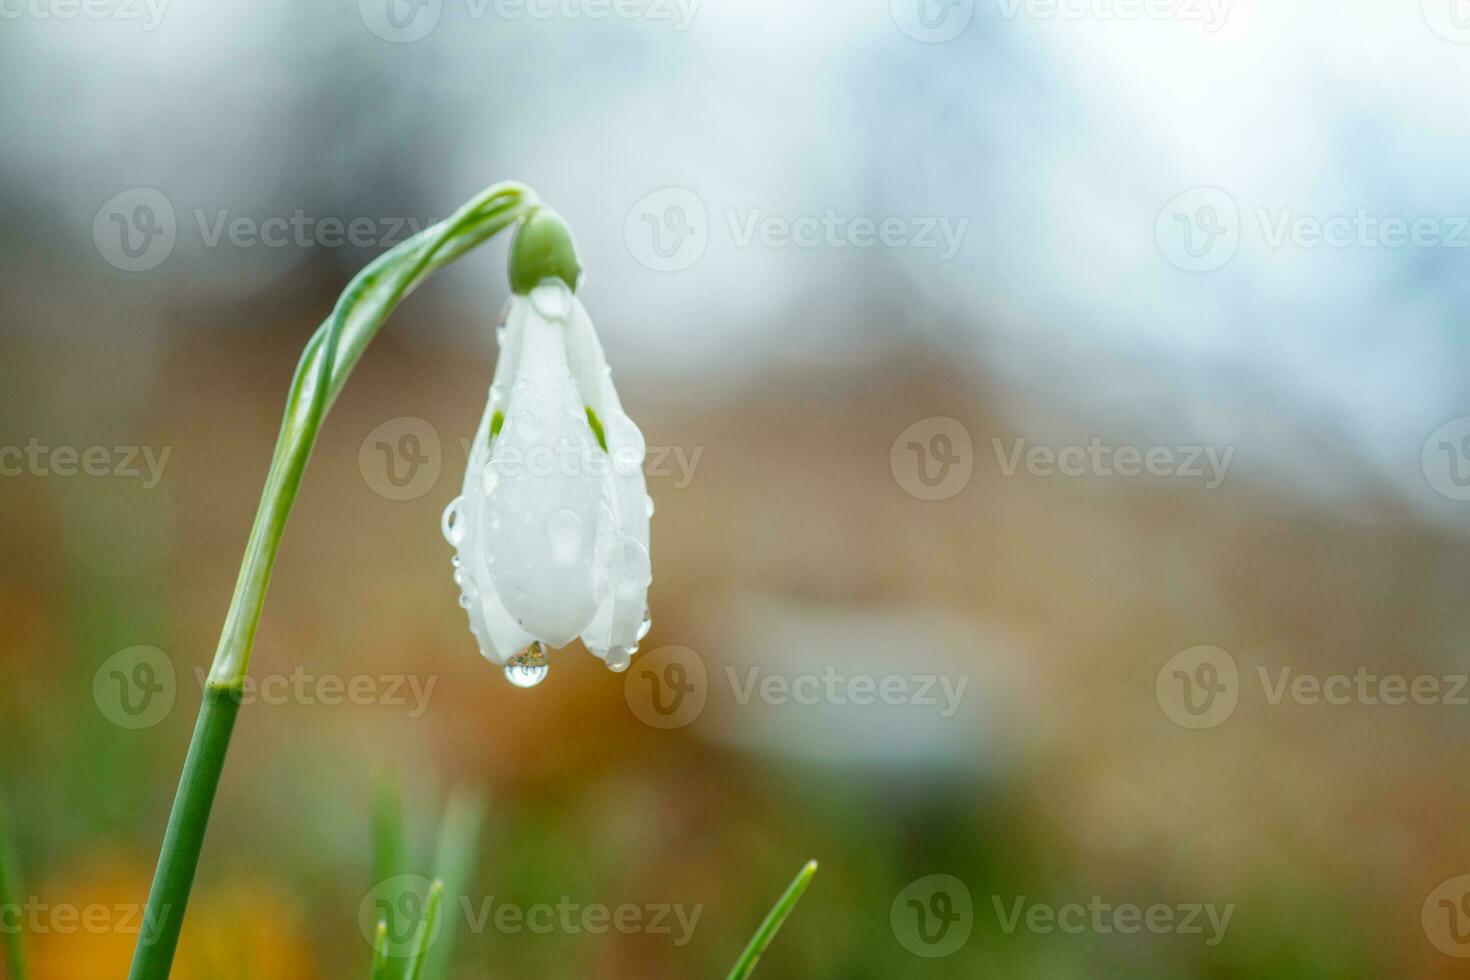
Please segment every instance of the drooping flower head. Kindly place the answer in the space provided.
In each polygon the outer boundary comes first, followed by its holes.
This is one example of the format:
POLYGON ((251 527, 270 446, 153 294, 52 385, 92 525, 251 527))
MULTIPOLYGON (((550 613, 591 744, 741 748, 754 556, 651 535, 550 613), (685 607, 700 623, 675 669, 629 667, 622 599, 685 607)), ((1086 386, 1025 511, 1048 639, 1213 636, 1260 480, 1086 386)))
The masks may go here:
POLYGON ((578 638, 613 670, 625 670, 650 624, 646 595, 650 581, 649 524, 653 509, 642 470, 646 449, 642 433, 622 409, 594 327, 576 292, 582 273, 568 228, 556 213, 542 208, 521 223, 511 247, 510 274, 513 293, 497 333, 500 351, 486 409, 470 451, 462 492, 445 510, 442 530, 456 550, 454 578, 483 656, 505 666, 508 679, 529 687, 547 674, 545 648, 559 648, 578 638))

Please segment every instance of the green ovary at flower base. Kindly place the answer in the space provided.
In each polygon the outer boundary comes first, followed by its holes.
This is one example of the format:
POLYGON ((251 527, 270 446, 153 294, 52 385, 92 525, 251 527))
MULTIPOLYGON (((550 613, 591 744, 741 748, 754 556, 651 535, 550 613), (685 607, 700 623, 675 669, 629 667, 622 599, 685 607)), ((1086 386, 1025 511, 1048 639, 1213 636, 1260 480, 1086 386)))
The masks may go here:
POLYGON ((487 405, 471 451, 462 491, 444 512, 443 532, 456 551, 454 578, 473 633, 485 658, 506 666, 506 675, 516 686, 532 686, 546 675, 545 647, 562 647, 578 637, 613 670, 625 670, 649 626, 647 595, 650 580, 649 527, 652 510, 642 470, 646 447, 641 431, 623 411, 592 322, 575 292, 582 272, 569 231, 554 212, 540 210, 519 227, 511 251, 510 278, 514 292, 498 332, 501 349, 487 405))

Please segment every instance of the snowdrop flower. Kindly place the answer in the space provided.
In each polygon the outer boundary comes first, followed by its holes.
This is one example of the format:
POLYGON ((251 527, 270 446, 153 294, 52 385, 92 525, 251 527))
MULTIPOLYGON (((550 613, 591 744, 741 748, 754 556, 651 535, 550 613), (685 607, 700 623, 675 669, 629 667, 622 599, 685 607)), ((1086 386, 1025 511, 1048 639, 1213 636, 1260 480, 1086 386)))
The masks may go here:
POLYGON ((456 551, 454 577, 481 652, 519 686, 532 686, 547 675, 545 648, 560 648, 580 636, 587 648, 615 671, 625 670, 649 626, 647 592, 650 581, 649 524, 653 508, 641 469, 647 448, 640 430, 623 411, 592 322, 575 292, 582 274, 568 228, 555 213, 542 208, 521 223, 511 247, 510 274, 513 293, 498 332, 500 353, 484 414, 471 448, 462 491, 444 512, 443 532, 456 551))

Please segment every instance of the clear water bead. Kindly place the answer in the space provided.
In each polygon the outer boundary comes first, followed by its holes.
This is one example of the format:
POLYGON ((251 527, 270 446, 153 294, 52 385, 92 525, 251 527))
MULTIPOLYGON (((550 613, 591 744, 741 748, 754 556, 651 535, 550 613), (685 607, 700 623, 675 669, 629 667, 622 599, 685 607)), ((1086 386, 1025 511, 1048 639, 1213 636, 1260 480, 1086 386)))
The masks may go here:
POLYGON ((539 642, 535 642, 509 660, 504 669, 506 678, 512 685, 522 689, 533 687, 542 682, 550 671, 543 646, 539 642))
POLYGON ((459 513, 462 497, 457 497, 446 506, 441 518, 441 531, 447 542, 457 548, 462 542, 464 538, 464 526, 459 513))
POLYGON ((625 672, 630 666, 633 653, 636 652, 636 647, 630 648, 613 646, 607 651, 605 661, 608 669, 615 673, 625 672))

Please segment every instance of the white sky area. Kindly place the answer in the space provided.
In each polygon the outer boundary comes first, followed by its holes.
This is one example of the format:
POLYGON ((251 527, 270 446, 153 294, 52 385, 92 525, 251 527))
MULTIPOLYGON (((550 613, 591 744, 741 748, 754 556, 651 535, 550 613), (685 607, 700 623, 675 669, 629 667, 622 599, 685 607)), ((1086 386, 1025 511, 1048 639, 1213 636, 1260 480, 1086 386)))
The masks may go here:
MULTIPOLYGON (((898 29, 905 1, 829 0, 700 0, 685 31, 664 20, 503 15, 502 0, 441 0, 437 27, 415 43, 386 43, 367 30, 356 4, 170 0, 156 28, 25 15, 4 24, 4 161, 9 180, 59 215, 81 254, 100 203, 129 186, 159 187, 179 210, 178 250, 152 283, 180 275, 226 292, 267 282, 303 260, 305 250, 204 248, 193 212, 377 214, 363 192, 385 168, 423 220, 438 218, 485 182, 519 176, 573 220, 590 274, 585 294, 619 373, 737 386, 773 361, 804 363, 919 338, 966 355, 978 381, 1003 374, 1094 434, 1152 432, 1177 440, 1252 444, 1294 483, 1331 496, 1336 472, 1311 458, 1318 439, 1380 467, 1384 480, 1431 508, 1418 459, 1427 434, 1470 410, 1470 343, 1465 338, 1470 92, 1470 45, 1443 38, 1432 23, 1470 43, 1470 5, 1461 0, 1150 0, 1177 15, 1123 19, 1115 0, 1059 0, 1066 17, 1045 0, 956 0, 968 21, 952 41, 924 44, 898 29), (737 233, 756 214, 788 221, 833 212, 841 218, 967 221, 952 259, 919 247, 766 247, 737 233), (1170 264, 1155 223, 1175 195, 1201 186, 1223 190, 1238 208, 1239 248, 1221 268, 1193 273, 1170 264), (664 186, 693 191, 707 212, 708 246, 687 269, 646 269, 624 229, 634 203, 664 186), (1328 219, 1363 211, 1374 220, 1430 218, 1445 245, 1271 245, 1269 231, 1284 218, 1328 219)), ((502 298, 494 258, 451 272, 442 288, 494 315, 502 298)))

